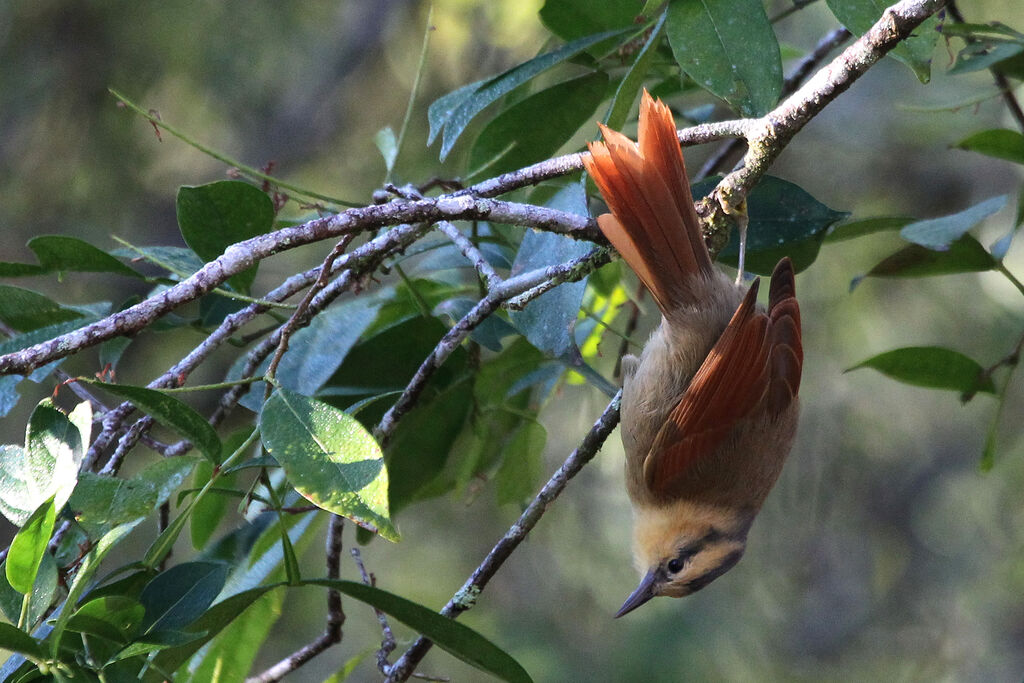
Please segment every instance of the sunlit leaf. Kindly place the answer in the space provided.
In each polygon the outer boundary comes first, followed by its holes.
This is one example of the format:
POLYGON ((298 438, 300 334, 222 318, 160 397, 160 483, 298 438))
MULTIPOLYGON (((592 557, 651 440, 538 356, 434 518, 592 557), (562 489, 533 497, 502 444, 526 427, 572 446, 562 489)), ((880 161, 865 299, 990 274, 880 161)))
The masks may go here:
POLYGON ((346 517, 392 541, 400 539, 390 519, 388 509, 388 474, 379 445, 355 418, 329 404, 279 388, 264 405, 259 420, 261 436, 265 447, 282 465, 291 483, 300 494, 321 508, 346 517))
POLYGON ((14 589, 23 594, 30 594, 35 583, 38 570, 54 527, 56 513, 52 497, 34 511, 12 540, 6 560, 5 567, 7 581, 14 589))
POLYGON ((904 227, 899 233, 902 238, 930 249, 945 252, 949 246, 986 218, 1000 211, 1006 205, 1008 194, 988 199, 958 213, 947 216, 914 222, 904 227))

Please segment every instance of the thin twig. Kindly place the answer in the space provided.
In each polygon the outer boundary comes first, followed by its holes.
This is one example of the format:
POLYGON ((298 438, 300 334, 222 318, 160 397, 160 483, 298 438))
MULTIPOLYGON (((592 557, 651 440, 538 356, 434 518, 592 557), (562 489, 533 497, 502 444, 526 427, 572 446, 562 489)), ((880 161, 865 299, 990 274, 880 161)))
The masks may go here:
MULTIPOLYGON (((620 391, 612 400, 580 444, 553 475, 516 521, 496 544, 458 592, 453 596, 441 611, 444 616, 454 618, 473 607, 477 598, 500 568, 538 522, 548 506, 562 493, 568 483, 597 453, 619 422, 620 391)), ((389 683, 406 680, 431 647, 433 642, 421 636, 396 662, 391 668, 387 679, 389 683)))
POLYGON ((489 288, 501 283, 501 279, 477 246, 449 221, 439 221, 436 225, 437 229, 449 237, 459 250, 475 268, 489 288))
MULTIPOLYGON (((377 662, 378 668, 383 675, 388 675, 391 666, 388 660, 389 656, 397 648, 397 642, 388 620, 386 614, 377 608, 372 608, 381 627, 382 639, 381 646, 377 652, 377 662)), ((358 548, 351 548, 351 553, 365 585, 376 587, 376 577, 372 574, 368 573, 363 562, 358 548)))

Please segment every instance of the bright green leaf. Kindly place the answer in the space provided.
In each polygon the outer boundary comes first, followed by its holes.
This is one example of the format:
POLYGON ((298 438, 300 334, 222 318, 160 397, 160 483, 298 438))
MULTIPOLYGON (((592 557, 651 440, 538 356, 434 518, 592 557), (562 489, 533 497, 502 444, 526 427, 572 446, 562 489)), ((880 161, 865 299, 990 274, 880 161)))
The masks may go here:
POLYGON ((496 175, 520 168, 552 156, 582 125, 590 121, 597 106, 605 97, 608 79, 604 72, 597 71, 559 83, 522 99, 503 111, 485 126, 477 137, 470 154, 469 166, 475 174, 496 175), (537 122, 542 120, 545 124, 538 127, 537 122))
POLYGON ((421 605, 389 592, 357 582, 341 580, 318 579, 306 583, 332 588, 348 596, 372 606, 420 633, 451 654, 480 670, 512 683, 528 683, 532 680, 526 670, 508 654, 472 629, 421 605))
POLYGON ((79 381, 98 386, 119 397, 129 401, 142 411, 156 418, 159 422, 195 445, 205 457, 215 464, 220 462, 221 444, 216 432, 210 424, 192 408, 175 397, 157 390, 142 387, 101 382, 96 380, 80 379, 79 381))
POLYGON ((120 643, 125 643, 138 632, 145 614, 145 608, 137 601, 122 595, 109 595, 91 600, 78 608, 67 624, 67 630, 95 635, 120 643))
POLYGON ((53 497, 36 509, 15 536, 11 543, 5 565, 6 578, 14 589, 23 594, 31 594, 38 570, 54 527, 56 515, 53 497))
MULTIPOLYGON (((209 262, 219 257, 228 246, 268 232, 272 229, 274 217, 273 202, 266 193, 247 183, 239 181, 221 181, 193 187, 184 186, 179 189, 176 202, 179 227, 186 244, 203 260, 209 262)), ((247 292, 255 277, 256 266, 230 277, 229 283, 239 291, 247 292)))
MULTIPOLYGON (((620 130, 623 126, 645 79, 654 57, 657 53, 657 46, 662 36, 667 14, 663 13, 658 20, 642 49, 638 53, 631 66, 620 82, 603 121, 605 125, 614 130, 620 130)), ((588 0, 583 0, 588 5, 594 5, 588 0)))
POLYGON ((300 494, 321 508, 346 517, 392 541, 400 539, 390 519, 388 509, 388 474, 379 445, 355 418, 326 403, 279 388, 264 405, 259 420, 261 437, 266 448, 282 465, 291 483, 300 494))
POLYGON ((666 31, 675 58, 684 72, 698 85, 725 100, 745 116, 762 116, 776 105, 782 89, 782 68, 779 46, 761 0, 674 0, 668 5, 666 31))
POLYGON ((904 383, 928 388, 953 390, 963 393, 978 391, 986 393, 996 393, 991 377, 983 377, 983 367, 972 359, 958 352, 940 347, 908 347, 893 350, 872 357, 848 369, 847 372, 861 368, 873 368, 891 378, 904 383))
POLYGON ((947 216, 919 221, 907 225, 899 233, 903 239, 936 251, 946 251, 952 243, 960 238, 984 219, 1000 211, 1006 205, 1008 194, 988 199, 958 213, 947 216))

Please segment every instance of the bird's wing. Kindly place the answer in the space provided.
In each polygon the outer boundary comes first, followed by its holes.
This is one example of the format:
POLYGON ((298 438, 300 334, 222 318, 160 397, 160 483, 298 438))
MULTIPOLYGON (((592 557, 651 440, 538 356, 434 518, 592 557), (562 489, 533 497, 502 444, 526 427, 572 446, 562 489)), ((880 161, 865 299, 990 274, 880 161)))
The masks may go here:
POLYGON ((645 481, 654 495, 668 495, 693 466, 714 452, 736 424, 760 408, 775 417, 790 405, 798 392, 802 365, 799 310, 794 294, 792 264, 783 258, 773 274, 767 315, 756 310, 757 281, 753 284, 724 331, 699 369, 682 397, 657 435, 644 464, 645 481))

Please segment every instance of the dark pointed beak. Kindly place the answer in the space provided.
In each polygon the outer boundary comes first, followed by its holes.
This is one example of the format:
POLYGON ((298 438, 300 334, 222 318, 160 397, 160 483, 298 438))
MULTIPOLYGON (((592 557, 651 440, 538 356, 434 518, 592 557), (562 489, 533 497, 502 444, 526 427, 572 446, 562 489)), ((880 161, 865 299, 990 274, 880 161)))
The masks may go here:
POLYGON ((615 615, 615 619, 621 617, 639 607, 647 602, 652 598, 656 596, 656 590, 662 579, 661 573, 656 569, 651 569, 641 581, 639 585, 627 599, 620 609, 615 615))

